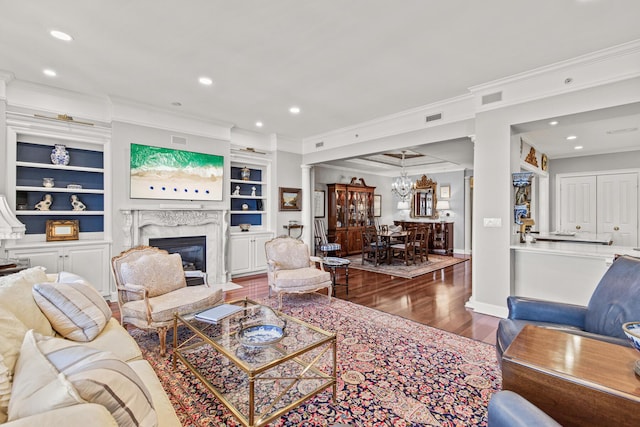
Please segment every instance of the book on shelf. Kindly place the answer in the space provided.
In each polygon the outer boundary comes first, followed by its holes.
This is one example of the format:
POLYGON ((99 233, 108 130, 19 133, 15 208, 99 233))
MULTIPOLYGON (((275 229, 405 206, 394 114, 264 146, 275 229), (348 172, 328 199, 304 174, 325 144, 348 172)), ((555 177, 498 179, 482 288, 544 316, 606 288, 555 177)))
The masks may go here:
POLYGON ((223 319, 243 309, 244 308, 239 306, 228 304, 222 304, 198 313, 194 317, 198 320, 213 323, 217 323, 223 319))

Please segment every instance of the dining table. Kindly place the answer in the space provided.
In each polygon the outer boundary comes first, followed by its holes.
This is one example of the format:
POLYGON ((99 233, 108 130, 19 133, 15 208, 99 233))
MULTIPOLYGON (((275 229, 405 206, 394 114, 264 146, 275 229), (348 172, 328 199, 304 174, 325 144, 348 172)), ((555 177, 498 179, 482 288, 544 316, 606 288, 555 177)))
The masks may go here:
POLYGON ((393 238, 404 241, 409 232, 405 230, 401 231, 388 231, 378 232, 377 235, 380 239, 384 240, 386 248, 386 258, 388 264, 392 264, 392 258, 391 243, 393 238))

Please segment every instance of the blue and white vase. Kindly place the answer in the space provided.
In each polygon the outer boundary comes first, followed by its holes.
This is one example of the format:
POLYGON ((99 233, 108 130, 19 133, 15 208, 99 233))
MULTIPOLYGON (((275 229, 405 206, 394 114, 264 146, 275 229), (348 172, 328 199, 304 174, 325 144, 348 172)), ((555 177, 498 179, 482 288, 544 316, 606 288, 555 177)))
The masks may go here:
POLYGON ((66 149, 65 145, 60 144, 56 144, 53 149, 51 153, 51 160, 52 164, 57 165, 68 165, 70 158, 68 151, 66 149))

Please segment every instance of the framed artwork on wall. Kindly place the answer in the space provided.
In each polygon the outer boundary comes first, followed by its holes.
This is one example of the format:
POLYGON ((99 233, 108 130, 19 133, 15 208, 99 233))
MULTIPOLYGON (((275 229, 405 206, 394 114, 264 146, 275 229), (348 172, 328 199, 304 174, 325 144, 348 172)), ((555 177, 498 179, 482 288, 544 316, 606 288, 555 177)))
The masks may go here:
POLYGON ((314 218, 323 218, 325 215, 325 190, 314 190, 314 218))
POLYGON ((440 186, 440 198, 442 199, 446 199, 450 198, 450 186, 448 185, 444 185, 440 186))
POLYGON ((79 220, 46 220, 46 241, 54 241, 79 240, 79 220))
POLYGON ((287 188, 279 187, 280 199, 280 211, 301 211, 301 189, 293 188, 287 188))
POLYGON ((374 217, 380 217, 381 215, 381 195, 374 195, 373 213, 374 217))

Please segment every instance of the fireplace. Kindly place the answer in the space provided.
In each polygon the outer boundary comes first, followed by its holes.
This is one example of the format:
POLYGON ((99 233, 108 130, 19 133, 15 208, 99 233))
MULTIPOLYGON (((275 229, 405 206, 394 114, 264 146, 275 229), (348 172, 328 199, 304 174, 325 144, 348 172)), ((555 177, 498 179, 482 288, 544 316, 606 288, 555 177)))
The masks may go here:
MULTIPOLYGON (((183 269, 186 271, 199 271, 206 272, 206 236, 183 236, 185 237, 153 238, 149 238, 149 246, 153 246, 165 250, 170 253, 179 253, 182 259, 183 269)), ((204 283, 203 279, 198 277, 187 277, 187 285, 190 286, 200 285, 204 283)))
MULTIPOLYGON (((228 214, 225 210, 196 209, 190 205, 189 207, 169 209, 165 208, 149 208, 125 209, 121 210, 123 217, 123 249, 141 245, 157 245, 157 239, 173 238, 177 239, 197 237, 203 238, 205 242, 202 251, 205 255, 201 266, 188 258, 180 251, 184 259, 188 259, 195 264, 195 268, 206 272, 209 286, 222 288, 230 282, 230 274, 227 268, 225 255, 228 242, 228 214)), ((172 242, 170 246, 174 246, 172 242)))

